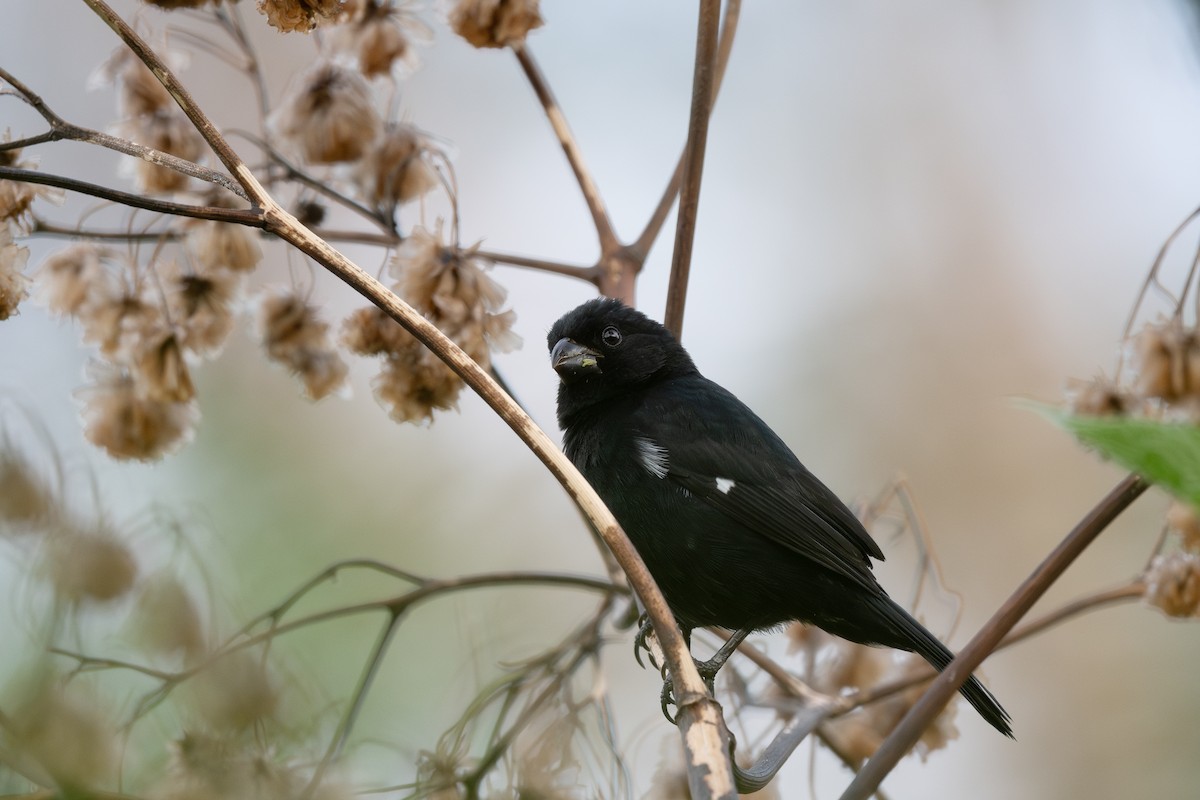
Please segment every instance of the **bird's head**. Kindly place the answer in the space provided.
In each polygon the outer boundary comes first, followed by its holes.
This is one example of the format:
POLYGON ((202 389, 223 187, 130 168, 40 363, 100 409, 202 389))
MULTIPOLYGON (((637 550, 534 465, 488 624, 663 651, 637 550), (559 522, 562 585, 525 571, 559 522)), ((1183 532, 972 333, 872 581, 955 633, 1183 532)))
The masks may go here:
POLYGON ((615 299, 599 298, 587 302, 560 318, 547 334, 552 366, 561 378, 559 397, 561 407, 566 398, 574 405, 590 405, 652 381, 695 373, 696 369, 685 349, 664 326, 615 299))

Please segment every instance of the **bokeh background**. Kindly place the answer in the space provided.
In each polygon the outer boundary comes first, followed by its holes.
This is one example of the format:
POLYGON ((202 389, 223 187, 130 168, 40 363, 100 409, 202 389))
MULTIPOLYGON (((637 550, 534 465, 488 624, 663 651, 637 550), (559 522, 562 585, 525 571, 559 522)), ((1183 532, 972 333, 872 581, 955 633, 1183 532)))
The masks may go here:
MULTIPOLYGON (((843 498, 870 498, 902 471, 916 491, 950 586, 963 594, 963 616, 952 644, 958 647, 1120 475, 1014 399, 1059 400, 1066 379, 1112 368, 1126 316, 1159 245, 1200 199, 1200 61, 1193 10, 1182 2, 926 0, 862 3, 748 3, 711 129, 684 338, 702 370, 749 402, 843 498)), ((203 419, 193 444, 157 465, 114 465, 82 439, 74 397, 86 358, 75 331, 31 305, 0 327, 0 385, 50 431, 84 505, 126 522, 147 562, 168 554, 145 510, 162 507, 181 523, 229 620, 256 614, 333 559, 368 555, 432 577, 512 568, 602 573, 597 555, 565 495, 515 437, 473 396, 428 427, 393 425, 370 395, 371 363, 354 364, 354 397, 307 404, 290 377, 264 360, 247 318, 222 358, 196 372, 203 419)), ((1137 604, 1091 614, 988 660, 986 678, 1013 717, 1017 742, 1002 741, 966 709, 957 716, 962 738, 926 761, 906 760, 884 784, 892 797, 1195 797, 1199 786, 1200 626, 1172 622, 1137 604)), ((463 239, 497 250, 588 264, 597 252, 585 207, 541 111, 510 53, 474 51, 428 14, 436 36, 400 92, 401 115, 452 145, 460 190, 463 239)), ((543 1, 547 25, 529 40, 562 103, 622 235, 633 238, 655 203, 684 138, 695 26, 692 3, 543 1)), ((359 740, 386 739, 407 756, 429 746, 500 662, 518 660, 557 640, 593 600, 550 590, 504 590, 424 606, 403 628, 359 729, 359 740)), ((116 46, 114 37, 80 2, 4 3, 0 61, 71 121, 104 129, 115 115, 111 91, 86 91, 87 74, 116 46)), ((496 364, 538 421, 553 433, 555 382, 542 341, 553 320, 594 291, 568 279, 498 266, 526 346, 496 364)), ((1141 568, 1158 533, 1165 499, 1153 491, 1117 523, 1054 588, 1039 610, 1126 579, 1141 568)), ((644 792, 668 730, 657 709, 657 677, 634 667, 624 638, 607 650, 607 674, 638 792, 644 792)), ((290 637, 284 651, 316 707, 349 691, 375 627, 354 622, 290 637)), ((253 128, 252 101, 233 70, 197 53, 182 77, 224 126, 253 128)), ((31 581, 17 551, 0 549, 0 640, 22 642, 31 581)), ((39 148, 45 170, 126 187, 109 155, 67 144, 39 148)), ((835 796, 850 778, 833 760, 799 754, 785 770, 785 796, 835 796)), ((275 97, 312 53, 300 36, 277 38, 242 4, 266 54, 275 97)), ((639 306, 661 316, 669 258, 669 230, 639 282, 639 306)), ((319 276, 316 295, 334 319, 361 304, 351 291, 319 276)), ((14 99, 0 99, 0 126, 24 136, 42 128, 14 99)), ((308 273, 274 249, 256 276, 265 285, 308 273)), ((383 776, 379 746, 358 749, 365 778, 383 776)), ((902 557, 881 574, 901 595, 910 575, 902 557)), ((29 654, 10 644, 0 647, 0 669, 15 671, 29 654)), ((377 251, 350 250, 370 270, 379 268, 377 251)), ((58 243, 30 241, 33 265, 58 243)), ((1191 259, 1185 236, 1172 268, 1191 259)), ((3 423, 16 432, 28 426, 11 413, 3 423)), ((69 221, 78 203, 47 216, 69 221)))

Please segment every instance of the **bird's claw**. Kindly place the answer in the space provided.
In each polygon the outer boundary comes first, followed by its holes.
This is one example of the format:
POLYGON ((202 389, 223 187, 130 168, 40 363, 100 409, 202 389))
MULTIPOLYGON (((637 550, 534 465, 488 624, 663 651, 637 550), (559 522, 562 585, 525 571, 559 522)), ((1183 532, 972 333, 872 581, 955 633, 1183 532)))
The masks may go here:
MULTIPOLYGON (((715 678, 720 668, 724 663, 724 658, 717 663, 715 658, 703 662, 693 659, 693 663, 697 671, 704 682, 707 691, 710 697, 715 697, 715 678)), ((664 681, 660 696, 661 708, 664 716, 671 724, 675 724, 677 719, 668 712, 668 705, 676 705, 672 678, 664 673, 664 681)))
POLYGON ((639 621, 639 629, 634 640, 634 653, 635 659, 640 667, 645 668, 641 655, 641 651, 645 650, 648 662, 656 669, 661 672, 662 670, 658 663, 653 650, 648 643, 647 639, 653 632, 653 628, 647 615, 642 615, 639 621))

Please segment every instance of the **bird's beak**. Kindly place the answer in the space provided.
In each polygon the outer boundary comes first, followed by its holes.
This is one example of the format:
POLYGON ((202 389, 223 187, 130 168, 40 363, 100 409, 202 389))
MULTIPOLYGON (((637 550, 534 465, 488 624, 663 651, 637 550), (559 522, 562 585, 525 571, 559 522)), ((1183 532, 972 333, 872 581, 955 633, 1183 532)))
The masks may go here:
POLYGON ((551 351, 551 360, 553 368, 563 380, 593 374, 598 374, 602 371, 599 365, 600 354, 567 338, 563 338, 558 341, 551 351))

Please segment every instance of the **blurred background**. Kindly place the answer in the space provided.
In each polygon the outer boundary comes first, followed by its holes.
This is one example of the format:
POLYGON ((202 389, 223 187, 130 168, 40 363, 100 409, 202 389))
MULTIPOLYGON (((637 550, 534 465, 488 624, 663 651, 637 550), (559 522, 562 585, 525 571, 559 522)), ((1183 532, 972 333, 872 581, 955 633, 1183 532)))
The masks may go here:
MULTIPOLYGON (((842 498, 870 498, 903 472, 924 511, 948 583, 965 603, 952 646, 959 648, 1078 519, 1122 477, 1014 399, 1060 400, 1065 380, 1112 369, 1126 316, 1158 247, 1200 200, 1200 57, 1193 8, 1180 2, 926 0, 747 4, 711 129, 684 338, 700 369, 753 406, 842 498)), ((157 465, 114 465, 82 438, 74 396, 87 356, 76 331, 30 304, 0 327, 0 386, 49 430, 85 507, 99 506, 130 530, 147 561, 165 551, 145 510, 160 506, 181 522, 229 621, 261 612, 331 561, 365 555, 432 577, 516 568, 603 574, 591 541, 561 489, 504 425, 471 395, 430 426, 396 426, 370 396, 371 362, 354 363, 354 397, 307 404, 290 376, 264 360, 247 317, 222 358, 195 371, 203 417, 194 443, 157 465)), ((903 762, 884 785, 891 797, 1194 797, 1200 781, 1196 731, 1200 629, 1134 604, 1085 616, 988 660, 984 675, 1013 718, 1017 742, 1002 741, 965 707, 957 716, 962 735, 948 750, 903 762)), ((460 191, 462 240, 494 250, 587 264, 598 254, 586 209, 542 112, 510 53, 474 51, 428 12, 435 34, 418 71, 400 86, 400 116, 451 143, 460 191)), ((684 142, 695 33, 694 4, 543 0, 544 27, 528 39, 561 102, 623 237, 637 236, 684 142)), ((363 780, 396 779, 392 757, 431 747, 484 680, 560 639, 595 601, 555 589, 508 590, 460 596, 421 607, 403 627, 356 734, 363 780)), ((112 91, 85 91, 87 76, 117 45, 113 35, 79 2, 6 3, 0 61, 70 121, 104 130, 115 116, 112 91)), ((543 336, 558 316, 594 294, 589 284, 498 266, 525 347, 495 361, 518 397, 553 435, 556 378, 547 363, 543 336)), ((1137 574, 1157 537, 1166 500, 1152 491, 1103 536, 1050 592, 1039 612, 1137 574)), ((604 652, 621 741, 627 745, 637 796, 644 792, 670 730, 659 714, 657 675, 635 668, 626 636, 604 652)), ((347 695, 376 628, 367 621, 317 628, 281 642, 315 708, 347 695)), ((197 53, 181 77, 224 127, 254 128, 253 99, 232 69, 197 53)), ((783 773, 784 797, 835 797, 850 777, 836 761, 799 752, 783 773)), ((40 147, 43 170, 128 188, 108 154, 66 144, 40 147)), ((302 36, 277 37, 244 2, 242 11, 268 58, 275 97, 313 52, 302 36)), ((27 568, 13 551, 0 549, 0 640, 21 642, 27 568)), ((661 319, 672 238, 668 229, 639 281, 638 306, 661 319)), ((319 276, 315 296, 334 320, 362 304, 350 290, 319 276)), ((40 121, 13 99, 1 99, 0 125, 19 137, 41 131, 40 121)), ((288 258, 271 248, 254 282, 287 283, 288 258)), ((902 556, 880 573, 901 597, 912 573, 902 556)), ((0 666, 9 674, 28 654, 4 646, 0 666)), ((378 250, 348 250, 370 272, 380 267, 378 250)), ((31 240, 31 267, 61 243, 31 240)), ((45 215, 69 223, 82 203, 45 215)), ((1185 236, 1172 269, 1191 260, 1185 236)), ((161 14, 142 12, 146 28, 162 26, 161 14)))

